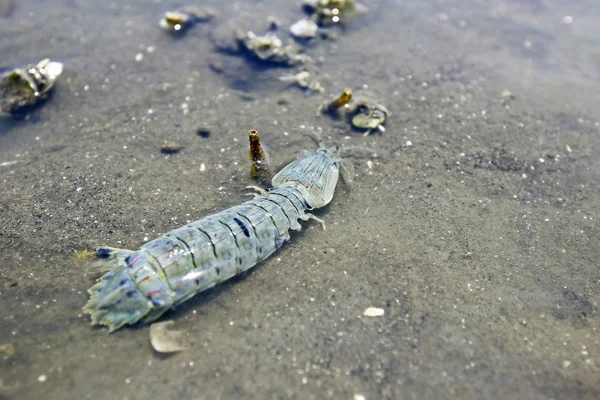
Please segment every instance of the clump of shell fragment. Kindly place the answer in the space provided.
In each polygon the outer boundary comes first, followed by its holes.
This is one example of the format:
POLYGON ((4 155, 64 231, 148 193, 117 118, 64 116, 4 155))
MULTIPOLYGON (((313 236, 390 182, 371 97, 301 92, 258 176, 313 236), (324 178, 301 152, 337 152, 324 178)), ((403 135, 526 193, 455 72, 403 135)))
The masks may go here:
POLYGON ((19 114, 34 106, 42 100, 46 99, 49 93, 53 88, 58 77, 63 71, 63 64, 58 62, 53 62, 48 59, 44 59, 36 65, 29 65, 24 68, 18 68, 2 75, 0 79, 0 116, 14 116, 19 114))
POLYGON ((292 44, 284 45, 282 41, 274 32, 270 31, 263 35, 258 35, 251 31, 244 32, 242 31, 236 31, 236 37, 239 44, 245 51, 262 61, 287 66, 292 66, 306 64, 313 62, 312 58, 302 52, 300 48, 292 44))

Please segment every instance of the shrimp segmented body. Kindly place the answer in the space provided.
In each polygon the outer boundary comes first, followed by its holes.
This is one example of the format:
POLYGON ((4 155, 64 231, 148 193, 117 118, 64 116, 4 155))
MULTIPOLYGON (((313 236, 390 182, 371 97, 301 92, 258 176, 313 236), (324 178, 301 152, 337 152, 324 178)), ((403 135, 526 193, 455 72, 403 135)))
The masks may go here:
POLYGON ((136 251, 102 248, 96 250, 97 255, 114 268, 89 290, 90 298, 83 311, 91 315, 92 325, 107 325, 111 332, 127 324, 148 323, 155 320, 168 310, 182 303, 195 295, 256 265, 270 256, 290 238, 289 230, 301 230, 300 220, 314 219, 323 222, 307 211, 322 207, 331 201, 339 176, 341 160, 330 149, 322 148, 317 151, 307 153, 301 158, 284 167, 272 180, 273 188, 246 202, 178 228, 142 246, 136 251))

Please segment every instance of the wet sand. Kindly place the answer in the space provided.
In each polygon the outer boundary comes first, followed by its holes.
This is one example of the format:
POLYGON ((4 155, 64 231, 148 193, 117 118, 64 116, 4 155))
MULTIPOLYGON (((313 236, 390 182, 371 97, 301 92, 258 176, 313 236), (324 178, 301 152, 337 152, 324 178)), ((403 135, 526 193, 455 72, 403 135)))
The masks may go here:
POLYGON ((199 25, 175 40, 158 27, 158 18, 174 5, 130 0, 127 4, 20 0, 9 18, 0 18, 0 67, 21 66, 48 57, 65 63, 65 69, 50 99, 21 122, 0 122, 0 164, 0 186, 0 345, 13 344, 16 353, 0 359, 0 399, 276 398, 415 399, 427 398, 532 399, 600 398, 599 273, 600 164, 599 7, 592 2, 493 1, 369 2, 369 13, 346 30, 337 41, 319 41, 306 49, 319 62, 319 78, 327 93, 309 96, 277 79, 291 69, 250 67, 245 59, 216 52, 210 34, 230 18, 243 16, 263 27, 269 14, 282 21, 281 35, 287 38, 287 27, 303 15, 294 2, 238 2, 223 10, 214 22, 199 25), (93 281, 74 252, 106 245, 133 249, 164 232, 246 200, 246 186, 251 184, 247 154, 247 130, 258 129, 278 167, 316 145, 310 136, 316 133, 354 162, 357 176, 351 185, 339 185, 332 204, 316 213, 329 224, 325 233, 312 221, 269 260, 244 275, 200 295, 163 317, 190 334, 192 348, 169 357, 152 352, 147 327, 125 328, 111 334, 104 328, 92 327, 81 310, 93 281), (384 133, 364 137, 345 122, 314 115, 320 103, 348 86, 358 92, 365 84, 392 113, 384 133), (163 155, 159 148, 166 139, 186 146, 176 155, 163 155), (361 316, 369 306, 385 309, 383 317, 361 316), (198 129, 210 129, 210 137, 197 136, 198 129), (283 95, 290 104, 277 103, 283 95))

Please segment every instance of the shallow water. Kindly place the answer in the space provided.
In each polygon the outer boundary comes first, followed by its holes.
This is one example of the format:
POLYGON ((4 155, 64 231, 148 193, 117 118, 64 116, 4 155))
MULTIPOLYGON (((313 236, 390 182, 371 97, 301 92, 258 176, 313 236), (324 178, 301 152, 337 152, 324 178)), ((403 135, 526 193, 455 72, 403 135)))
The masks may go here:
POLYGON ((354 23, 335 41, 320 40, 306 49, 319 63, 319 78, 327 93, 308 96, 277 78, 294 70, 266 68, 236 56, 216 52, 210 35, 232 19, 243 18, 259 31, 270 14, 279 18, 283 38, 289 25, 303 16, 295 2, 202 2, 220 9, 220 17, 175 39, 158 28, 158 18, 177 3, 157 2, 16 1, 11 16, 0 18, 0 67, 21 66, 48 57, 63 62, 66 68, 49 100, 21 121, 0 123, 0 345, 12 344, 15 354, 0 358, 0 399, 268 398, 514 398, 600 398, 599 256, 600 94, 600 7, 593 2, 543 1, 369 1, 369 13, 354 23), (258 129, 278 167, 315 145, 315 133, 353 161, 358 175, 350 186, 339 185, 332 204, 316 213, 329 224, 325 233, 312 221, 274 256, 250 272, 194 298, 163 317, 190 334, 192 349, 169 356, 157 355, 150 346, 147 327, 122 329, 110 335, 105 328, 92 327, 81 309, 94 280, 85 273, 90 264, 76 260, 75 252, 103 245, 132 248, 181 225, 246 200, 245 187, 250 183, 246 132, 258 129), (358 92, 364 85, 392 112, 384 133, 364 137, 343 122, 315 115, 318 105, 347 86, 358 92), (165 156, 159 149, 165 139, 185 145, 181 153, 165 156), (363 317, 362 311, 371 306, 385 309, 383 317, 363 317), (201 128, 211 129, 208 139, 195 134, 201 128))

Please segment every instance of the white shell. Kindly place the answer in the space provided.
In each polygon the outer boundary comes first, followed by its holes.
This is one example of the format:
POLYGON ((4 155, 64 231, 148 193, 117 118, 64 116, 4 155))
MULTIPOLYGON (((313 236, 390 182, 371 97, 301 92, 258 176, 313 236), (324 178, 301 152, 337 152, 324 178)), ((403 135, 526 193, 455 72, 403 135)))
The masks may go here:
POLYGON ((46 72, 49 78, 49 79, 53 80, 57 77, 62 74, 64 67, 63 63, 57 62, 49 62, 45 67, 46 72))
POLYGON ((154 350, 160 353, 169 353, 182 351, 188 348, 183 342, 184 331, 170 330, 167 328, 174 325, 174 321, 170 320, 167 321, 153 323, 150 327, 150 333, 149 333, 151 344, 154 350))
POLYGON ((309 19, 302 19, 290 26, 290 31, 292 35, 298 38, 312 38, 316 36, 318 31, 318 26, 313 20, 309 19))
POLYGON ((363 313, 364 316, 372 317, 376 317, 383 316, 385 313, 384 309, 373 307, 368 307, 363 313))

